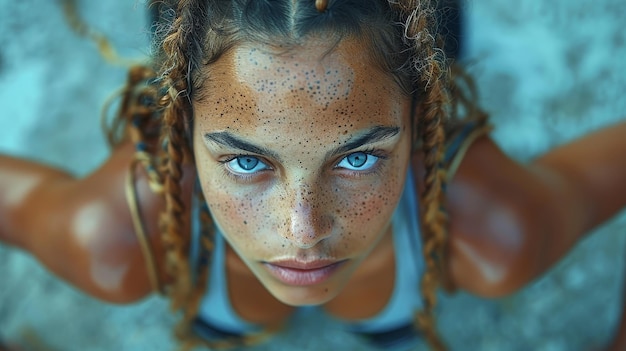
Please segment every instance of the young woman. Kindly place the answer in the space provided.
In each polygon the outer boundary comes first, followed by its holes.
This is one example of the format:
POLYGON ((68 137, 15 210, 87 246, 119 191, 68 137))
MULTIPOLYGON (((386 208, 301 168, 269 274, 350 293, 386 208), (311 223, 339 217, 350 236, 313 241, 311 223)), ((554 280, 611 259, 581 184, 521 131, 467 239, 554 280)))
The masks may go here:
POLYGON ((508 295, 547 270, 590 230, 626 205, 624 124, 601 131, 550 152, 526 167, 507 158, 489 138, 485 119, 466 96, 462 76, 452 74, 435 34, 435 5, 427 2, 358 1, 181 1, 154 66, 159 73, 143 68, 132 69, 122 107, 112 157, 98 170, 82 180, 38 164, 6 157, 1 159, 0 233, 2 240, 30 251, 49 269, 91 295, 111 302, 131 302, 160 290, 184 311, 183 331, 214 347, 261 342, 263 336, 282 327, 289 317, 310 305, 323 310, 351 330, 379 345, 407 348, 422 336, 441 349, 432 317, 437 285, 490 297, 508 295), (424 334, 418 336, 413 327, 414 322, 424 334))

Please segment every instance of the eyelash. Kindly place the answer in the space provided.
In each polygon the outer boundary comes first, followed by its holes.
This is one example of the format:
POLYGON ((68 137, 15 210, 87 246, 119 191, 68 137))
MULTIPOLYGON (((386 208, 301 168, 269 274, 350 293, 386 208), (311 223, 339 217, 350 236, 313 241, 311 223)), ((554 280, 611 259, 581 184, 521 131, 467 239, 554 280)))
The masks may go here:
MULTIPOLYGON (((344 169, 343 172, 349 174, 350 177, 358 178, 373 174, 380 174, 382 163, 389 158, 388 152, 378 149, 369 148, 364 150, 355 150, 343 156, 337 161, 335 163, 335 167, 346 157, 351 154, 361 152, 369 156, 373 156, 378 158, 378 160, 374 166, 370 170, 364 171, 352 170, 344 169)), ((251 183, 258 174, 252 173, 246 174, 231 172, 226 165, 230 162, 241 157, 251 156, 259 159, 259 161, 264 163, 272 170, 268 162, 257 156, 248 154, 236 154, 238 155, 233 155, 224 160, 217 161, 222 165, 222 173, 229 178, 238 182, 245 183, 251 183)))
POLYGON ((270 170, 272 169, 265 160, 260 157, 254 155, 246 154, 236 154, 238 155, 233 155, 224 160, 217 161, 222 165, 222 170, 223 174, 229 178, 238 182, 244 183, 248 183, 252 182, 253 178, 259 174, 251 173, 246 174, 240 173, 236 173, 228 169, 227 164, 232 161, 238 158, 243 157, 249 156, 254 157, 259 159, 259 161, 264 163, 268 166, 270 170))
POLYGON ((369 175, 376 174, 380 174, 383 162, 389 158, 389 153, 385 151, 378 149, 369 148, 364 150, 355 150, 341 157, 335 164, 337 165, 346 157, 351 154, 361 152, 369 156, 373 156, 378 158, 376 164, 370 169, 366 171, 351 170, 345 169, 344 172, 346 172, 352 177, 358 178, 369 175))

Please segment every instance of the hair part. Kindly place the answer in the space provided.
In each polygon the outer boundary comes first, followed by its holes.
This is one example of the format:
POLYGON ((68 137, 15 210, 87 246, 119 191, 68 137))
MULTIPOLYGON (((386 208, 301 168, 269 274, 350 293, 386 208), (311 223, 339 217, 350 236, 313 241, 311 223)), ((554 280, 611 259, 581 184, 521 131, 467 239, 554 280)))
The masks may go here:
MULTIPOLYGON (((193 99, 201 88, 206 77, 206 67, 215 62, 231 48, 246 43, 260 44, 280 48, 294 48, 305 45, 313 36, 321 37, 325 41, 336 44, 348 37, 367 38, 364 42, 368 46, 372 61, 384 72, 392 75, 407 97, 415 92, 415 79, 411 65, 411 55, 403 37, 404 27, 394 14, 387 1, 339 0, 328 0, 326 10, 319 13, 313 0, 280 1, 260 0, 236 0, 232 1, 218 0, 205 5, 205 9, 192 9, 194 18, 181 22, 174 19, 166 36, 157 37, 157 42, 165 43, 178 26, 183 27, 176 30, 187 38, 186 44, 181 42, 181 50, 186 53, 188 62, 187 68, 189 96, 193 99)), ((156 49, 157 68, 165 79, 174 66, 161 45, 156 49)), ((179 9, 179 18, 183 9, 179 9)))

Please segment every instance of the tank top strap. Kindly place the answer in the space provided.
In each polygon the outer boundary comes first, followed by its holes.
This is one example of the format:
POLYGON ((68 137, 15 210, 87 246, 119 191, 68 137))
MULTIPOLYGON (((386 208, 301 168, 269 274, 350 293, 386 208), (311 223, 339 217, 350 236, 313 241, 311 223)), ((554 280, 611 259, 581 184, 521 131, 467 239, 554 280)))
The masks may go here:
POLYGON ((472 120, 471 119, 457 122, 452 126, 446 130, 446 140, 443 164, 447 172, 447 180, 449 181, 453 178, 465 155, 470 146, 479 138, 489 133, 493 129, 492 125, 487 123, 486 119, 472 120))

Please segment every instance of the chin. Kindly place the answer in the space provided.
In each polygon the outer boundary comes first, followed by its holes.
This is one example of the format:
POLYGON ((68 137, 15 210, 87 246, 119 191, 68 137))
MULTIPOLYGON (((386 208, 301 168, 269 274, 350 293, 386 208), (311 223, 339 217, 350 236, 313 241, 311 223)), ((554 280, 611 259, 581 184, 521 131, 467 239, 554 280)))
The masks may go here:
POLYGON ((334 264, 314 269, 305 270, 276 266, 269 264, 264 265, 262 273, 257 275, 257 277, 268 291, 278 300, 284 304, 296 307, 299 306, 311 306, 322 305, 336 297, 342 290, 353 270, 354 265, 350 264, 350 260, 344 260, 334 264))
POLYGON ((322 286, 293 287, 295 286, 275 286, 270 288, 268 287, 269 292, 279 301, 287 305, 295 307, 306 306, 315 306, 322 305, 331 300, 339 294, 340 290, 339 288, 326 284, 322 286))

